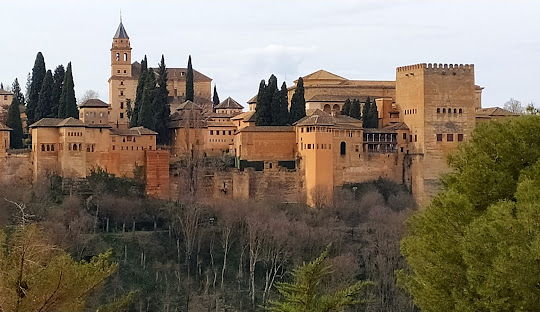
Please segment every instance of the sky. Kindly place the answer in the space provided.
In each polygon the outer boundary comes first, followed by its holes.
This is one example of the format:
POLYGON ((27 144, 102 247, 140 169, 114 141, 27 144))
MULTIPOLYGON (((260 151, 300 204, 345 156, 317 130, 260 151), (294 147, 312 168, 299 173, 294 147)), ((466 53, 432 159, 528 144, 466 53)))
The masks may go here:
POLYGON ((393 1, 299 0, 247 1, 150 1, 80 0, 75 1, 1 1, 0 28, 3 32, 0 48, 0 81, 9 86, 17 77, 23 89, 38 51, 43 53, 47 68, 53 70, 57 65, 72 62, 77 97, 81 98, 86 90, 96 90, 104 101, 108 102, 108 79, 110 75, 110 47, 122 13, 123 23, 130 38, 132 50, 132 61, 141 60, 146 54, 151 67, 157 65, 163 53, 168 67, 186 67, 189 54, 195 69, 212 78, 221 100, 230 96, 247 107, 246 101, 257 93, 259 82, 273 74, 289 86, 299 77, 323 69, 349 79, 368 80, 395 80, 395 67, 420 63, 475 64, 475 83, 484 87, 482 102, 483 107, 501 106, 512 97, 525 104, 533 102, 540 107, 540 17, 540 1, 460 1, 393 1))

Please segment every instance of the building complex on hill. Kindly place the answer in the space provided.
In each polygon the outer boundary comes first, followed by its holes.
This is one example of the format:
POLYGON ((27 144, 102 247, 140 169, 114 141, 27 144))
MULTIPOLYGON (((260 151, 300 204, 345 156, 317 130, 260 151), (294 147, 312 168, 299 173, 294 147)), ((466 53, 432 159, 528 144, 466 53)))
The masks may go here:
MULTIPOLYGON (((187 157, 234 157, 234 168, 224 171, 206 173, 202 180, 207 195, 262 199, 271 196, 290 202, 306 201, 310 205, 322 206, 332 200, 334 190, 346 184, 354 184, 383 178, 407 185, 421 203, 430 198, 439 189, 439 176, 448 170, 445 157, 456 150, 460 143, 468 140, 477 123, 516 116, 502 109, 481 109, 481 87, 475 85, 474 65, 422 64, 397 67, 395 81, 350 80, 322 70, 303 77, 307 116, 290 126, 256 126, 257 96, 248 101, 249 112, 230 96, 214 108, 211 100, 211 78, 194 70, 195 101, 185 101, 186 68, 168 68, 171 143, 168 147, 157 148, 155 131, 140 127, 128 128, 127 102, 134 102, 140 68, 139 62, 131 63, 131 44, 124 26, 121 22, 112 42, 109 104, 96 100, 89 100, 80 105, 80 119, 43 119, 31 125, 33 174, 35 178, 51 170, 65 177, 86 177, 92 169, 100 168, 120 176, 132 176, 139 166, 144 167, 150 192, 165 198, 169 193, 169 151, 173 161, 187 157), (364 128, 360 120, 339 114, 346 99, 357 99, 362 103, 368 98, 375 100, 378 112, 378 128, 364 128)), ((9 141, 9 129, 0 125, 0 154, 5 154, 9 141)), ((295 89, 293 85, 289 90, 289 102, 295 89)))

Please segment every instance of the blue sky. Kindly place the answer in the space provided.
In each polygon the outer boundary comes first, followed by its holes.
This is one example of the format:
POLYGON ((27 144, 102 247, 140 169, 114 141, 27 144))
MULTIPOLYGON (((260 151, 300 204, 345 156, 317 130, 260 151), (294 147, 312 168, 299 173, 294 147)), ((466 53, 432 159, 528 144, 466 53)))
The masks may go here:
POLYGON ((121 9, 125 27, 131 39, 132 60, 140 60, 146 54, 151 65, 157 65, 162 53, 169 67, 185 67, 190 53, 195 68, 215 80, 221 100, 231 96, 243 104, 257 92, 259 81, 275 73, 280 83, 284 80, 291 86, 293 80, 322 68, 349 79, 394 80, 396 66, 420 63, 475 63, 476 83, 484 87, 483 107, 502 106, 511 96, 525 104, 532 101, 540 105, 539 76, 537 72, 540 67, 540 18, 540 2, 528 1, 299 1, 291 0, 249 1, 3 1, 0 29, 4 30, 0 47, 0 81, 9 86, 16 76, 23 87, 39 50, 44 54, 47 67, 54 70, 57 65, 72 61, 78 98, 88 89, 97 90, 103 100, 108 101, 108 79, 110 75, 109 51, 121 9))

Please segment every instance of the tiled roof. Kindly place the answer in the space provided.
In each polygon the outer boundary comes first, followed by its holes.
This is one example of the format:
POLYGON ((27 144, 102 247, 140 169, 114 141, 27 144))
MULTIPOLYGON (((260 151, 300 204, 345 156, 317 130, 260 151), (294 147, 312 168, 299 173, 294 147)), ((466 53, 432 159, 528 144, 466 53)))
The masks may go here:
MULTIPOLYGON (((187 68, 167 68, 167 78, 170 80, 186 80, 187 68)), ((193 72, 193 77, 194 81, 212 81, 211 78, 201 73, 194 69, 193 72)), ((131 64, 132 70, 132 76, 135 78, 139 78, 141 65, 139 62, 134 62, 131 64)), ((153 68, 155 73, 157 74, 157 68, 153 68)))
POLYGON ((476 116, 479 117, 504 116, 518 116, 518 114, 512 112, 502 108, 498 107, 492 107, 490 108, 481 108, 476 110, 476 116))
POLYGON ((106 103, 99 99, 89 99, 85 101, 79 106, 80 108, 87 107, 103 107, 108 108, 109 106, 110 105, 106 103))
POLYGON ((383 128, 383 129, 394 130, 409 130, 409 127, 403 122, 400 122, 393 124, 383 128))
POLYGON ((333 80, 345 80, 347 79, 342 77, 321 69, 315 72, 303 77, 304 80, 314 79, 333 80))
POLYGON ((258 94, 257 94, 254 96, 249 100, 248 101, 247 103, 249 104, 253 104, 257 103, 257 100, 258 94))
POLYGON ((229 97, 215 107, 215 109, 242 109, 245 108, 236 101, 230 97, 229 97))
POLYGON ((231 118, 235 116, 235 115, 224 113, 219 113, 211 112, 204 115, 210 118, 231 118))
POLYGON ((363 131, 365 133, 391 133, 393 134, 397 133, 395 129, 384 128, 380 129, 376 128, 364 128, 363 131))
POLYGON ((230 121, 208 121, 206 122, 208 127, 235 127, 235 125, 230 121))
POLYGON ((230 120, 242 120, 245 122, 256 122, 255 111, 248 111, 235 116, 230 120))
POLYGON ((183 103, 179 105, 177 109, 180 110, 202 110, 202 108, 200 106, 189 100, 188 100, 183 103))
POLYGON ((294 127, 292 126, 248 126, 239 130, 238 133, 241 132, 294 132, 294 127))
POLYGON ((37 127, 57 127, 60 122, 64 120, 60 118, 43 118, 39 120, 31 125, 30 124, 30 128, 37 127))
POLYGON ((129 39, 129 36, 128 36, 126 31, 124 27, 122 22, 121 21, 116 32, 113 38, 114 39, 129 39))
POLYGON ((13 130, 2 123, 0 123, 0 131, 10 131, 13 130))
POLYGON ((13 95, 13 93, 9 91, 2 89, 0 89, 0 95, 13 95))
POLYGON ((148 129, 141 126, 137 127, 133 127, 128 129, 113 129, 110 134, 117 135, 138 136, 145 135, 156 135, 157 133, 149 129, 148 129))
POLYGON ((84 127, 87 125, 80 120, 72 117, 67 117, 69 118, 64 119, 58 123, 57 127, 84 127))
MULTIPOLYGON (((359 102, 365 102, 368 96, 346 95, 335 95, 317 94, 319 95, 315 95, 308 100, 305 101, 308 102, 334 102, 343 103, 348 99, 352 100, 357 99, 361 101, 359 102)), ((380 98, 379 97, 373 96, 369 96, 371 101, 372 101, 376 98, 380 98)))

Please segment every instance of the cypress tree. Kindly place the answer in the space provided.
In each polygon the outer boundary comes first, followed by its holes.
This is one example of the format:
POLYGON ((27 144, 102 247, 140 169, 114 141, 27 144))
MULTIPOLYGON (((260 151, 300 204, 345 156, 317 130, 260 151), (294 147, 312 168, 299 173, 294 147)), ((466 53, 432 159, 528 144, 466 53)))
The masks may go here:
POLYGON ((52 74, 51 70, 48 70, 43 81, 42 87, 39 94, 39 98, 37 106, 35 111, 35 115, 36 121, 46 117, 52 117, 52 95, 54 83, 52 74))
POLYGON ((370 124, 370 128, 377 128, 379 127, 378 110, 377 106, 375 102, 373 102, 370 107, 369 114, 368 112, 370 124))
MULTIPOLYGON (((10 106, 8 110, 6 122, 6 126, 7 126, 13 129, 10 133, 10 147, 16 149, 23 147, 23 135, 22 122, 20 116, 20 111, 19 107, 20 103, 20 99, 22 95, 19 88, 18 92, 20 96, 17 96, 17 93, 15 92, 10 106)), ((15 80, 14 85, 15 86, 16 83, 18 87, 18 82, 19 81, 15 80)))
POLYGON ((60 99, 58 118, 65 118, 69 117, 78 118, 78 109, 75 95, 74 84, 72 73, 72 69, 71 62, 69 62, 65 73, 64 81, 62 87, 62 91, 60 99))
POLYGON ((345 102, 342 108, 341 113, 343 115, 349 116, 350 114, 351 105, 351 101, 349 97, 345 102))
POLYGON ((299 77, 295 91, 291 99, 290 115, 289 113, 290 119, 289 124, 293 124, 302 118, 306 116, 306 109, 304 93, 303 78, 299 77))
POLYGON ((157 138, 157 144, 165 144, 169 143, 170 136, 168 127, 170 118, 170 109, 168 103, 167 76, 167 71, 163 54, 158 68, 157 87, 153 105, 155 111, 154 116, 154 130, 158 133, 157 138))
POLYGON ((34 66, 32 70, 32 78, 30 86, 27 107, 26 112, 28 120, 28 125, 30 125, 36 121, 37 121, 35 114, 37 106, 39 99, 39 93, 41 89, 46 73, 45 63, 44 58, 41 52, 38 52, 35 61, 34 66))
POLYGON ((186 91, 185 96, 186 94, 186 100, 194 101, 194 83, 193 70, 192 65, 191 56, 189 56, 186 77, 186 91))
POLYGON ((134 127, 139 125, 139 111, 142 104, 143 94, 147 74, 148 70, 147 65, 147 59, 146 54, 144 58, 141 62, 141 67, 137 85, 135 102, 131 116, 129 126, 134 127))
POLYGON ((15 78, 14 83, 13 81, 12 88, 13 96, 16 97, 19 103, 19 105, 24 105, 25 103, 25 99, 24 95, 23 95, 17 78, 15 78))
POLYGON ((58 115, 60 99, 62 91, 62 87, 65 76, 65 70, 63 65, 59 65, 55 70, 53 75, 53 79, 54 83, 52 93, 52 108, 51 113, 52 117, 57 117, 58 115))
POLYGON ((265 96, 267 97, 267 101, 269 108, 269 123, 266 125, 275 125, 277 117, 276 115, 277 113, 280 100, 279 99, 279 95, 276 95, 276 92, 280 93, 279 92, 277 84, 277 80, 276 76, 272 74, 269 78, 268 81, 267 87, 265 91, 265 96))
POLYGON ((149 129, 155 129, 154 124, 154 111, 152 105, 154 101, 156 85, 156 80, 154 72, 152 68, 149 68, 147 74, 145 82, 141 104, 139 110, 139 114, 138 121, 139 125, 149 129))
POLYGON ((288 100, 287 91, 287 87, 284 81, 281 87, 281 90, 277 90, 274 92, 273 103, 275 103, 275 109, 273 117, 273 125, 280 126, 286 126, 289 121, 288 100))
POLYGON ((216 85, 214 86, 213 97, 213 104, 214 108, 218 105, 220 104, 219 96, 218 95, 216 85))
POLYGON ((256 126, 266 126, 271 124, 272 120, 271 121, 270 103, 266 93, 268 88, 266 84, 265 80, 261 80, 257 97, 257 103, 255 111, 256 119, 256 126))
POLYGON ((360 106, 361 106, 360 102, 358 99, 354 99, 350 107, 349 116, 358 119, 360 119, 361 110, 360 106))
POLYGON ((369 112, 371 107, 370 98, 368 96, 367 98, 362 109, 362 116, 363 127, 368 128, 370 128, 369 112))

